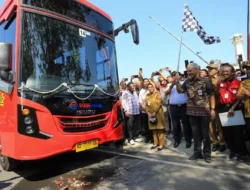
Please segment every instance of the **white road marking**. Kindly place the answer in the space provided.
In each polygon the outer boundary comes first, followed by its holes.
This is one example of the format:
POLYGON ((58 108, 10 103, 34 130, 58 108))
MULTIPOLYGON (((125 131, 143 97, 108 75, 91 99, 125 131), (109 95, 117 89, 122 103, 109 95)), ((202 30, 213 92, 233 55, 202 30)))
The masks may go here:
POLYGON ((195 169, 210 171, 214 173, 215 172, 217 172, 223 174, 227 174, 241 176, 248 177, 249 179, 250 175, 250 171, 249 174, 245 173, 240 173, 236 171, 225 170, 213 168, 208 168, 201 166, 197 166, 190 164, 181 163, 177 162, 174 162, 162 160, 146 157, 138 156, 125 153, 121 153, 113 151, 97 149, 93 149, 92 151, 102 152, 105 153, 114 154, 116 155, 128 157, 138 159, 145 160, 147 161, 161 163, 170 165, 179 166, 195 169))

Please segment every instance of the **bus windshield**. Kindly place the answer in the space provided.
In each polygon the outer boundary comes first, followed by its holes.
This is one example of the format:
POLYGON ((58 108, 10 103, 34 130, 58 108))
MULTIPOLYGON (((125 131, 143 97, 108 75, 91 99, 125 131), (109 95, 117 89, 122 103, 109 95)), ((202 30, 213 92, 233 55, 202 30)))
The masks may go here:
POLYGON ((118 89, 118 77, 116 61, 116 55, 114 42, 98 34, 72 24, 52 18, 33 13, 25 12, 23 17, 22 36, 21 62, 19 82, 23 82, 28 87, 45 91, 49 91, 54 89, 63 83, 74 84, 78 84, 97 85, 107 92, 116 92, 118 89))
POLYGON ((62 16, 70 18, 80 22, 105 33, 114 38, 113 33, 113 23, 102 15, 88 7, 74 0, 23 0, 23 3, 27 6, 37 7, 37 8, 41 9, 62 15, 62 16))

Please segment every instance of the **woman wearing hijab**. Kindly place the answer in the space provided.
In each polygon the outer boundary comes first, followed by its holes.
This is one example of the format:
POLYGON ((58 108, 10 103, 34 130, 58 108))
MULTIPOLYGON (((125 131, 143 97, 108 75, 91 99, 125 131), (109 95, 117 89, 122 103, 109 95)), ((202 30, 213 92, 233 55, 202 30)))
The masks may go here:
POLYGON ((149 129, 152 130, 153 134, 154 145, 150 148, 153 149, 154 149, 158 147, 159 152, 160 151, 164 148, 165 142, 165 123, 163 110, 162 105, 162 99, 161 95, 157 90, 156 92, 155 87, 152 82, 148 86, 149 93, 147 94, 146 99, 144 103, 145 110, 148 115, 149 121, 149 129))

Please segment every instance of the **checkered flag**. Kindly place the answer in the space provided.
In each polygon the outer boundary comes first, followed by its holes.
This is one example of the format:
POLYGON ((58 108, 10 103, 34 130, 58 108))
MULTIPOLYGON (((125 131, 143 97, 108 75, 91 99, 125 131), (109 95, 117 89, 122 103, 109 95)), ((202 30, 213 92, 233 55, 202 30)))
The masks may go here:
POLYGON ((207 34, 204 30, 199 24, 195 17, 194 17, 192 13, 187 5, 185 5, 184 11, 184 15, 182 23, 182 28, 184 32, 196 32, 204 42, 206 44, 212 44, 221 42, 219 37, 209 36, 207 34))

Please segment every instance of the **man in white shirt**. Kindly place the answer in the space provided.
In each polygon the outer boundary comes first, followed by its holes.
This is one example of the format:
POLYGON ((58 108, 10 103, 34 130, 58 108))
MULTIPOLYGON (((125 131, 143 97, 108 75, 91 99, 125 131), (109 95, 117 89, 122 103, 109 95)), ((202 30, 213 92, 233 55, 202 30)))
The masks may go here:
POLYGON ((135 144, 135 140, 136 132, 139 127, 140 123, 140 112, 139 99, 137 94, 135 90, 134 84, 131 82, 127 84, 127 90, 123 92, 122 97, 122 106, 124 110, 125 114, 125 118, 127 122, 127 128, 129 139, 128 139, 130 144, 133 145, 135 144))
MULTIPOLYGON (((190 148, 191 146, 192 134, 192 130, 190 125, 188 115, 187 117, 186 112, 187 94, 185 93, 180 94, 177 92, 176 85, 172 84, 168 90, 166 92, 167 95, 169 95, 169 100, 171 117, 173 126, 174 141, 175 140, 174 144, 174 148, 177 148, 181 142, 181 121, 183 125, 183 126, 186 143, 186 148, 190 148)), ((174 79, 176 78, 178 73, 174 71, 171 75, 174 79)), ((180 81, 180 83, 184 83, 184 81, 180 81)), ((179 76, 181 75, 179 72, 179 76)))

